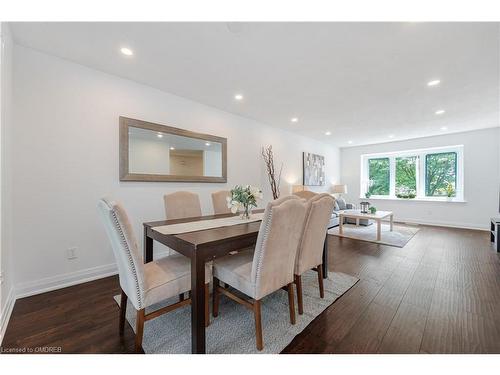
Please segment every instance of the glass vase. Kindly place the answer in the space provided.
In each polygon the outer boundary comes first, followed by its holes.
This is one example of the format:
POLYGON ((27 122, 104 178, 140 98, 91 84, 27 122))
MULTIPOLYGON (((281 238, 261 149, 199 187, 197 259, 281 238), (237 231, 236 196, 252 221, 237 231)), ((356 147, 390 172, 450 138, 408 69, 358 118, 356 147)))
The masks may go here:
POLYGON ((241 213, 241 219, 246 220, 250 219, 251 213, 251 209, 249 205, 244 205, 243 207, 243 211, 241 213))

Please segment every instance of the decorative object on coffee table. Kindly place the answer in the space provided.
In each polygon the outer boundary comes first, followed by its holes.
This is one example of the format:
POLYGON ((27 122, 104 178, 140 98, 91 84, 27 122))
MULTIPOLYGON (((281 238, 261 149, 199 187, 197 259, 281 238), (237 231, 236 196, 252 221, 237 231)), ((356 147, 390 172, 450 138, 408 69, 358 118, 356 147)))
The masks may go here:
POLYGON ((253 207, 257 207, 257 199, 262 199, 263 196, 260 188, 248 185, 246 186, 236 185, 230 192, 230 196, 227 196, 228 208, 230 208, 232 213, 241 212, 241 219, 249 219, 250 217, 251 210, 253 207))
POLYGON ((369 210, 371 214, 375 214, 377 212, 377 208, 375 206, 371 206, 370 208, 369 206, 369 210))
POLYGON ((308 186, 323 186, 325 183, 325 160, 324 156, 319 155, 305 152, 303 152, 303 185, 308 186))
POLYGON ((268 178, 271 188, 273 199, 278 199, 280 195, 280 185, 281 175, 283 167, 283 163, 281 164, 279 172, 277 176, 276 175, 274 163, 274 155, 272 149, 272 144, 266 147, 262 147, 261 153, 263 158, 266 165, 267 172, 268 178))
POLYGON ((368 202, 362 202, 361 201, 360 206, 361 213, 365 213, 365 214, 369 212, 370 203, 368 202))

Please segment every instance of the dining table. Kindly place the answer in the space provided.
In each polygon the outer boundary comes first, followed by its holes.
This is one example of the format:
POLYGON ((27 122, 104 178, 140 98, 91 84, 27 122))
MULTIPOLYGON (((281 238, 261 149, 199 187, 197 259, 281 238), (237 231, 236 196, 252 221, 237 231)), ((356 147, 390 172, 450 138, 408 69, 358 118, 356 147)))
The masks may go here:
MULTIPOLYGON (((205 263, 219 257, 225 256, 232 252, 253 246, 255 246, 261 223, 264 209, 257 209, 252 212, 251 220, 232 221, 229 225, 226 219, 236 218, 237 214, 225 214, 209 215, 198 217, 147 222, 143 223, 144 231, 144 263, 153 262, 153 245, 156 241, 189 258, 191 265, 191 338, 192 354, 199 354, 206 353, 205 323, 205 295, 204 291, 205 277, 205 263), (188 223, 192 223, 192 230, 186 229, 188 223), (205 220, 205 223, 198 223, 205 220)), ((326 233, 323 252, 323 275, 327 279, 328 249, 326 233)))

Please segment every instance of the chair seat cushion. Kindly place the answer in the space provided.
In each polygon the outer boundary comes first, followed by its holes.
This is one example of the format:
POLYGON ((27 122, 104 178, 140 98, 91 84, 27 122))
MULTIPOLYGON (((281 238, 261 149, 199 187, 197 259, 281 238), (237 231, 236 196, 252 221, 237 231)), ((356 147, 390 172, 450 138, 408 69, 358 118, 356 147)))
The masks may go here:
POLYGON ((214 277, 225 283, 226 283, 242 292, 248 296, 254 298, 255 296, 255 286, 251 281, 251 273, 254 254, 254 248, 249 248, 238 252, 237 254, 223 257, 219 259, 214 259, 213 266, 214 277))
MULTIPOLYGON (((180 254, 169 255, 144 265, 145 279, 145 285, 144 298, 146 307, 169 298, 176 296, 180 294, 191 290, 191 274, 190 259, 180 254)), ((207 263, 205 266, 205 283, 210 282, 212 275, 211 268, 211 264, 207 263)))

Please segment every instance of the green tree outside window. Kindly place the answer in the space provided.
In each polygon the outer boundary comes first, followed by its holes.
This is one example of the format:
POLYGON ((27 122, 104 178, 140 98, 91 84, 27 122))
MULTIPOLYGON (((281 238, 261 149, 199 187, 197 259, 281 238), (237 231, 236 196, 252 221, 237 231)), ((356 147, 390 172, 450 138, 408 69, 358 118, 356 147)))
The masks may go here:
POLYGON ((396 196, 400 198, 415 198, 417 190, 416 171, 418 160, 418 156, 411 156, 407 157, 396 157, 396 187, 395 185, 396 192, 396 196))
POLYGON ((368 160, 369 176, 369 180, 372 182, 368 192, 372 195, 389 195, 390 191, 390 163, 389 158, 375 158, 368 160))
POLYGON ((456 196, 457 160, 457 152, 445 152, 447 153, 426 154, 426 196, 456 196))

